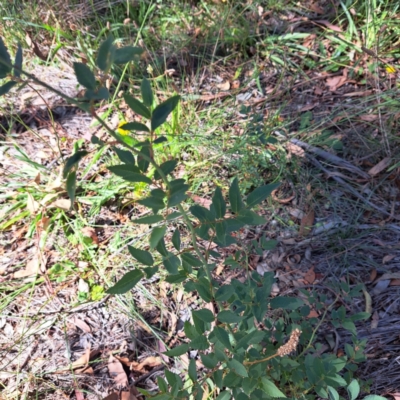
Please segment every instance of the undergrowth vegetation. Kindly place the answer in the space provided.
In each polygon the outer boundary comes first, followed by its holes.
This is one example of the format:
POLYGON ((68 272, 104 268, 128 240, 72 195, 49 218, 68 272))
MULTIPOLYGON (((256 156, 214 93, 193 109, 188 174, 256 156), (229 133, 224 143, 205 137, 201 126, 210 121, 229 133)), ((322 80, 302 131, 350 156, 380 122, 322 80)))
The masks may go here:
MULTIPOLYGON (((24 284, 2 299, 1 309, 7 309, 19 294, 29 289, 32 297, 36 286, 79 282, 73 305, 106 300, 111 295, 123 301, 134 293, 162 309, 162 299, 155 299, 150 288, 163 282, 198 300, 183 323, 179 343, 160 351, 165 365, 164 374, 157 377, 157 388, 135 387, 144 398, 165 399, 355 399, 381 400, 385 397, 369 393, 372 382, 362 380, 357 369, 365 360, 366 339, 357 338, 357 327, 372 316, 365 282, 345 273, 323 285, 324 291, 312 291, 306 284, 277 295, 276 273, 270 269, 260 271, 252 262, 277 249, 281 238, 271 238, 264 230, 285 229, 289 234, 295 230, 294 222, 276 211, 271 199, 288 205, 301 184, 300 163, 295 157, 302 148, 293 141, 289 157, 286 145, 295 133, 308 136, 304 149, 322 147, 329 162, 338 162, 330 153, 345 155, 355 138, 332 130, 339 125, 343 131, 360 118, 369 123, 379 123, 384 136, 370 135, 368 147, 374 155, 376 142, 391 156, 386 166, 395 171, 399 162, 393 151, 399 142, 390 135, 396 125, 397 87, 391 80, 385 94, 375 92, 358 103, 341 104, 324 121, 308 103, 293 106, 293 98, 307 97, 307 90, 301 91, 303 82, 327 78, 327 86, 335 93, 346 82, 372 82, 397 73, 397 52, 393 50, 399 27, 393 21, 397 8, 370 0, 354 6, 347 1, 328 7, 326 19, 313 19, 326 31, 311 34, 296 28, 307 20, 299 18, 289 22, 274 15, 286 9, 282 2, 238 2, 234 4, 201 2, 200 12, 192 13, 195 4, 139 1, 137 7, 119 2, 105 17, 88 2, 81 28, 73 18, 60 21, 50 12, 46 24, 41 24, 40 11, 33 13, 38 20, 27 22, 29 6, 22 11, 6 5, 7 15, 0 42, 0 94, 18 96, 27 87, 38 94, 43 88, 90 117, 90 130, 65 150, 66 139, 54 132, 55 139, 40 137, 46 152, 57 160, 46 164, 42 155, 32 159, 11 129, 16 120, 28 130, 35 130, 21 116, 13 117, 8 104, 1 102, 2 111, 12 116, 3 123, 4 144, 24 168, 12 168, 3 187, 1 232, 23 223, 22 236, 36 242, 37 254, 20 274, 21 264, 13 264, 13 277, 19 279, 34 275, 33 282, 24 284), (42 29, 27 34, 33 53, 46 64, 57 58, 60 69, 66 56, 70 57, 80 94, 69 95, 23 66, 22 35, 15 29, 18 24, 42 29), (223 78, 209 80, 224 92, 231 89, 239 104, 198 107, 218 97, 202 95, 203 65, 213 65, 220 75, 234 62, 227 89, 223 78), (274 108, 268 114, 245 103, 248 98, 235 85, 240 84, 269 99, 274 108), (326 351, 319 338, 322 325, 336 332, 331 351, 326 351), (36 36, 43 32, 54 44, 46 56, 38 47, 36 36), (44 273, 49 240, 53 250, 63 255, 44 273), (99 226, 114 230, 101 250, 99 226), (100 210, 118 208, 119 226, 105 215, 100 210), (350 339, 339 349, 339 329, 347 331, 350 339), (379 52, 390 52, 390 59, 384 59, 371 48, 380 42, 379 52), (179 368, 172 361, 186 355, 187 363, 179 368), (172 77, 182 75, 182 95, 172 77), (365 298, 364 312, 351 307, 365 298), (256 240, 243 240, 248 232, 255 232, 256 240), (265 71, 270 71, 271 85, 263 78, 265 71), (220 13, 220 21, 215 21, 215 7, 220 13), (387 19, 387 33, 383 34, 383 21, 387 19), (64 250, 76 247, 77 255, 64 250), (364 115, 380 115, 375 120, 364 115)), ((331 194, 324 178, 312 171, 303 186, 307 214, 301 218, 301 236, 325 226, 324 221, 314 222, 315 210, 342 212, 337 202, 343 192, 331 194)), ((353 213, 354 224, 374 211, 372 190, 366 197, 367 212, 353 213)), ((56 107, 48 107, 50 124, 56 132, 56 107)), ((290 2, 288 15, 304 6, 290 2)), ((340 231, 333 248, 347 233, 340 231)), ((313 12, 320 14, 321 6, 313 4, 313 12)), ((5 285, 2 290, 10 293, 16 288, 5 285)))

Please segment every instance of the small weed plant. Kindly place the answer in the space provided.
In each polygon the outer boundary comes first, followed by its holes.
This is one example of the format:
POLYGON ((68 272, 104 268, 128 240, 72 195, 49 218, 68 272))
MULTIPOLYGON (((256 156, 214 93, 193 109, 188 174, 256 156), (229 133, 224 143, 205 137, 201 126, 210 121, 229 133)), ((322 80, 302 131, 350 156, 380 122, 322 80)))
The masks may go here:
MULTIPOLYGON (((123 94, 125 102, 143 121, 126 122, 115 132, 96 113, 96 103, 109 99, 109 92, 103 83, 115 64, 125 64, 134 60, 142 50, 131 46, 116 48, 110 35, 101 45, 93 68, 81 63, 75 63, 74 68, 78 82, 86 88, 84 101, 74 99, 57 92, 66 100, 91 113, 109 134, 112 140, 106 142, 93 135, 92 142, 96 146, 110 148, 119 160, 118 164, 107 166, 108 170, 128 185, 139 183, 146 185, 146 196, 137 202, 149 210, 148 214, 133 222, 151 226, 147 247, 141 248, 129 246, 128 250, 137 263, 135 268, 125 273, 107 292, 113 295, 121 295, 131 290, 141 280, 152 278, 162 267, 167 275, 166 280, 172 284, 182 285, 186 292, 195 293, 210 306, 193 310, 190 321, 184 323, 185 338, 181 344, 164 353, 171 358, 194 354, 197 359, 190 358, 187 371, 178 374, 167 369, 164 378, 158 377, 158 392, 153 394, 139 388, 145 397, 161 400, 215 398, 219 400, 274 399, 279 398, 302 399, 357 399, 360 393, 360 383, 353 377, 359 363, 364 360, 363 351, 366 341, 357 341, 354 321, 370 317, 366 312, 348 316, 344 306, 336 298, 332 301, 304 290, 300 297, 270 296, 275 276, 269 272, 262 276, 246 267, 246 258, 239 251, 230 259, 231 268, 243 268, 245 280, 233 279, 228 283, 221 283, 213 272, 224 261, 216 249, 235 245, 240 228, 265 224, 266 220, 255 212, 254 208, 264 201, 279 184, 275 183, 260 186, 243 198, 237 178, 232 180, 227 194, 218 187, 214 190, 210 207, 191 205, 188 195, 189 186, 184 179, 177 179, 173 176, 179 160, 164 158, 163 150, 171 138, 163 135, 163 125, 178 106, 181 97, 175 95, 157 105, 149 80, 143 79, 141 83, 141 100, 128 93, 123 94), (346 344, 343 352, 325 353, 317 342, 317 332, 323 322, 337 328, 342 327, 353 333, 353 345, 346 344), (180 226, 184 226, 191 239, 182 241, 180 226), (316 311, 320 318, 309 317, 311 310, 316 311), (127 131, 141 134, 130 135, 127 131)), ((16 85, 25 85, 29 80, 38 83, 50 90, 55 90, 22 69, 22 48, 18 46, 14 63, 2 40, 0 40, 0 79, 8 80, 0 87, 0 94, 4 95, 16 85)), ((76 145, 74 152, 65 162, 63 172, 66 190, 74 207, 76 189, 79 184, 79 164, 89 153, 76 145)), ((352 288, 341 288, 351 297, 360 296, 362 285, 352 288)), ((363 399, 376 400, 385 398, 375 395, 369 395, 363 399)), ((264 240, 267 249, 271 244, 264 240)))

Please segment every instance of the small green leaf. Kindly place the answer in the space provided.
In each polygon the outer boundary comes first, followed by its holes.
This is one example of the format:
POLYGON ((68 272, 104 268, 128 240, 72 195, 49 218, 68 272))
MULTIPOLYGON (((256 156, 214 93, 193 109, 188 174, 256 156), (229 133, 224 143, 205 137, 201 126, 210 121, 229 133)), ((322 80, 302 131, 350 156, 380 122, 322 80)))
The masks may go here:
POLYGON ((143 264, 148 266, 152 266, 154 262, 153 258, 150 252, 143 250, 139 249, 129 245, 128 249, 131 255, 138 261, 143 264))
POLYGON ((143 52, 144 50, 140 48, 131 46, 127 46, 120 48, 116 48, 113 62, 116 64, 125 64, 131 61, 134 61, 136 56, 140 56, 143 52))
POLYGON ((255 213, 254 211, 246 209, 242 209, 236 217, 237 221, 242 222, 248 225, 262 225, 266 223, 266 219, 262 217, 255 213))
POLYGON ((151 119, 151 113, 149 109, 141 102, 130 95, 126 93, 123 96, 125 101, 132 110, 136 113, 142 116, 147 119, 151 119))
POLYGON ((186 191, 191 187, 183 182, 186 182, 182 179, 177 179, 170 182, 170 187, 168 195, 168 207, 172 207, 178 204, 187 198, 186 191))
POLYGON ((141 83, 141 90, 143 103, 148 107, 151 107, 153 103, 153 96, 152 89, 150 83, 150 81, 145 78, 144 78, 141 83))
POLYGON ((267 394, 269 396, 275 398, 287 398, 284 393, 279 390, 274 383, 265 377, 261 377, 261 390, 267 394))
POLYGON ((172 236, 172 241, 173 245, 177 251, 180 251, 181 244, 180 233, 179 228, 176 228, 172 236))
POLYGON ((107 167, 107 168, 116 175, 119 176, 125 180, 131 182, 142 182, 150 184, 152 182, 151 179, 146 176, 139 173, 139 169, 135 166, 131 165, 122 164, 120 165, 113 166, 107 167))
POLYGON ((209 342, 208 341, 204 335, 200 335, 196 337, 189 343, 189 347, 194 350, 199 350, 203 351, 208 349, 210 346, 209 342))
POLYGON ((147 141, 145 141, 142 147, 140 152, 137 157, 137 160, 138 166, 141 171, 142 172, 146 172, 150 164, 149 159, 151 157, 150 150, 150 143, 147 141))
POLYGON ((230 342, 228 333, 222 328, 220 327, 215 327, 213 331, 216 337, 227 349, 232 350, 232 347, 230 342))
POLYGON ((221 392, 220 393, 216 399, 217 400, 230 400, 232 399, 232 395, 230 391, 225 390, 221 392))
POLYGON ((132 222, 139 224, 149 224, 149 225, 157 223, 162 221, 165 219, 160 215, 150 215, 148 216, 143 217, 133 220, 132 222))
POLYGON ((230 368, 235 371, 234 372, 243 377, 248 377, 248 373, 244 365, 235 359, 230 359, 232 360, 229 360, 227 364, 228 364, 229 368, 230 368))
POLYGON ((243 317, 240 316, 236 314, 229 310, 224 310, 218 313, 217 318, 220 322, 225 323, 237 323, 243 320, 243 317))
POLYGON ((213 369, 218 363, 218 359, 216 359, 215 355, 211 354, 206 355, 202 354, 200 355, 202 362, 206 368, 211 369, 213 369))
POLYGON ((176 219, 182 216, 183 215, 179 212, 175 211, 176 212, 173 212, 166 217, 166 220, 169 221, 176 219))
MULTIPOLYGON (((169 175, 175 168, 178 162, 176 161, 178 160, 169 160, 160 165, 160 169, 161 169, 165 176, 169 175)), ((154 179, 158 180, 162 178, 161 177, 157 170, 156 172, 155 170, 154 179)))
POLYGON ((156 213, 160 210, 164 208, 165 206, 164 202, 162 198, 159 198, 151 196, 144 199, 137 200, 138 203, 144 205, 144 206, 152 209, 154 213, 156 213))
POLYGON ((182 355, 186 353, 189 349, 189 345, 187 344, 182 344, 168 351, 164 352, 164 354, 170 357, 177 357, 182 355))
POLYGON ((280 309, 291 310, 295 310, 303 306, 304 304, 303 300, 299 298, 280 296, 274 298, 270 301, 270 305, 272 309, 280 309))
POLYGON ((73 65, 74 70, 78 81, 81 85, 88 89, 95 90, 97 85, 95 76, 88 66, 82 63, 76 62, 74 62, 73 65))
POLYGON ((95 101, 96 100, 100 101, 101 100, 107 100, 109 97, 109 92, 106 87, 101 87, 95 90, 89 89, 87 89, 85 93, 85 97, 86 99, 95 101))
POLYGON ((197 379, 196 362, 194 359, 190 359, 189 364, 188 372, 189 378, 190 378, 192 382, 196 383, 198 378, 197 379))
POLYGON ((203 263, 197 258, 191 254, 186 252, 181 254, 181 257, 185 262, 191 266, 195 267, 199 267, 203 265, 203 263))
POLYGON ((96 62, 96 65, 104 72, 108 72, 114 60, 115 53, 116 49, 114 45, 113 46, 114 39, 112 35, 109 35, 108 37, 100 46, 96 62))
POLYGON ((154 131, 165 122, 169 115, 175 108, 178 104, 180 99, 179 95, 171 97, 164 102, 158 105, 154 110, 151 119, 151 127, 152 131, 154 131))
POLYGON ((196 204, 196 205, 191 206, 189 210, 193 216, 194 216, 199 219, 200 222, 211 222, 215 221, 214 215, 206 208, 196 204))
POLYGON ((331 387, 332 386, 327 386, 328 396, 329 396, 329 400, 339 400, 339 395, 335 388, 331 387))
POLYGON ((196 317, 205 322, 209 322, 210 323, 215 321, 215 319, 214 315, 210 310, 206 309, 201 309, 199 310, 193 311, 192 314, 196 316, 196 317))
POLYGON ((178 257, 171 253, 169 253, 168 256, 163 258, 163 264, 168 272, 173 275, 174 275, 178 274, 178 269, 180 265, 180 261, 178 257))
POLYGON ((212 300, 212 296, 208 282, 204 282, 200 281, 202 282, 195 282, 194 284, 195 288, 198 292, 199 295, 204 301, 209 302, 212 300))
POLYGON ((156 227, 152 230, 149 241, 150 245, 150 248, 153 249, 157 246, 158 242, 163 238, 166 232, 167 228, 168 227, 164 226, 162 227, 156 227))
POLYGON ((66 189, 69 197, 71 201, 71 207, 72 209, 75 200, 76 186, 76 173, 77 172, 73 171, 68 174, 66 182, 66 189))
POLYGON ((5 45, 2 38, 0 36, 0 60, 4 62, 9 65, 6 65, 0 62, 0 79, 4 78, 10 73, 12 69, 11 64, 11 59, 6 46, 5 45))
POLYGON ((225 216, 226 210, 226 206, 225 201, 222 195, 221 187, 217 187, 212 198, 212 205, 214 206, 215 214, 217 218, 222 218, 225 216))
POLYGON ((232 212, 237 213, 239 213, 241 209, 245 207, 244 206, 241 196, 237 178, 235 178, 232 182, 232 183, 229 190, 229 199, 232 212))
POLYGON ((15 77, 20 77, 21 73, 20 71, 22 68, 23 59, 23 55, 22 48, 20 44, 18 44, 17 52, 15 58, 14 66, 14 70, 13 73, 15 77))
POLYGON ((369 395, 363 398, 365 399, 362 400, 387 400, 387 398, 377 395, 369 395))
POLYGON ((113 286, 107 290, 107 293, 112 294, 123 294, 127 292, 133 288, 142 278, 143 277, 143 273, 139 270, 136 269, 127 273, 113 286))
MULTIPOLYGON (((162 238, 159 242, 157 246, 156 245, 156 249, 162 256, 167 257, 168 257, 169 254, 173 254, 168 252, 166 247, 164 238, 162 238)), ((178 265, 180 265, 179 262, 178 265)))
POLYGON ((153 141, 153 144, 158 144, 163 143, 168 141, 168 140, 165 136, 161 136, 159 137, 153 141))
POLYGON ((83 150, 79 151, 78 151, 66 160, 63 170, 63 177, 66 178, 71 169, 79 164, 79 163, 88 153, 87 151, 83 150))
POLYGON ((220 286, 215 295, 215 300, 218 301, 226 301, 230 299, 235 293, 235 289, 234 286, 230 285, 222 285, 224 286, 220 286))
POLYGON ((140 131, 149 132, 149 130, 147 126, 139 122, 133 121, 135 122, 129 122, 120 126, 119 128, 124 130, 131 131, 140 131))
POLYGON ((122 163, 128 164, 135 165, 135 160, 133 155, 130 151, 126 150, 123 150, 116 147, 113 147, 113 149, 122 163))
POLYGON ((348 385, 347 390, 350 400, 356 400, 360 392, 360 386, 357 380, 355 379, 353 379, 351 383, 348 385))
POLYGON ((0 87, 0 96, 7 94, 17 83, 16 81, 9 81, 7 82, 1 86, 0 87))
POLYGON ((249 194, 246 201, 248 207, 251 208, 259 204, 267 198, 271 194, 273 190, 280 186, 280 183, 272 183, 274 184, 270 184, 259 187, 249 194))

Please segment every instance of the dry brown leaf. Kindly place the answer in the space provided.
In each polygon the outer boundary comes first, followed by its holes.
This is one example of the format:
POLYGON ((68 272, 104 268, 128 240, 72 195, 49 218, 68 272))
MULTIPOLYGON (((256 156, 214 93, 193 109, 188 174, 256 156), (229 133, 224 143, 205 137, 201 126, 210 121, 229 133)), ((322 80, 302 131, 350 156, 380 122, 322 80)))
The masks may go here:
POLYGON ((304 157, 305 155, 305 151, 299 146, 293 143, 289 142, 286 145, 287 149, 291 155, 292 154, 293 154, 300 157, 304 157))
POLYGON ((384 264, 385 264, 394 259, 395 257, 396 259, 396 255, 390 254, 392 255, 387 255, 383 257, 382 262, 384 264))
POLYGON ((400 400, 400 393, 398 392, 394 393, 389 393, 387 394, 393 397, 393 400, 400 400))
POLYGON ((342 76, 338 76, 330 77, 326 79, 326 84, 329 88, 332 91, 336 91, 336 90, 347 82, 347 76, 343 75, 342 76))
POLYGON ((27 207, 28 211, 32 214, 35 214, 36 212, 39 208, 39 204, 38 202, 34 200, 34 198, 31 193, 27 193, 27 207))
POLYGON ((295 197, 294 193, 292 196, 291 196, 285 199, 279 199, 277 196, 278 190, 280 189, 276 189, 271 192, 271 196, 273 199, 281 204, 287 204, 291 202, 295 197))
POLYGON ((126 374, 120 361, 119 361, 110 353, 109 359, 108 362, 108 368, 110 376, 112 377, 116 385, 120 387, 127 387, 128 385, 128 379, 126 374))
POLYGON ((229 81, 225 81, 221 83, 216 85, 218 89, 223 90, 221 91, 226 91, 230 90, 230 88, 231 86, 229 81))
POLYGON ((377 276, 377 270, 375 269, 373 269, 370 274, 369 281, 371 282, 375 281, 375 280, 377 276))
POLYGON ((87 333, 91 333, 91 328, 83 321, 76 316, 74 316, 68 321, 75 325, 83 331, 83 332, 87 333))
POLYGON ((231 87, 233 88, 231 89, 238 89, 240 86, 240 81, 238 80, 234 80, 232 83, 231 87))
POLYGON ((368 173, 372 176, 374 176, 378 174, 384 170, 390 165, 391 161, 391 157, 386 157, 383 159, 377 164, 368 171, 368 173))
POLYGON ((83 236, 88 237, 93 240, 91 241, 96 244, 100 244, 99 243, 98 237, 94 228, 90 227, 83 227, 81 231, 83 236))
POLYGON ((393 279, 392 281, 391 279, 390 286, 400 286, 400 279, 393 279))
POLYGON ((51 208, 57 208, 61 209, 65 211, 69 211, 71 207, 71 203, 70 199, 58 199, 50 204, 48 207, 51 208))
POLYGON ((202 206, 209 209, 211 204, 212 204, 212 200, 208 199, 196 195, 192 195, 190 196, 193 201, 201 206, 202 206))
POLYGON ((162 364, 162 360, 161 357, 151 356, 149 356, 139 363, 135 369, 136 371, 141 372, 143 371, 144 367, 154 367, 158 366, 162 364))
POLYGON ((312 266, 306 273, 304 276, 304 280, 309 284, 315 283, 314 282, 316 278, 316 275, 314 270, 314 266, 312 266))
POLYGON ((137 398, 132 390, 131 390, 128 392, 125 391, 121 392, 121 396, 120 399, 123 400, 137 400, 137 398))
POLYGON ((118 392, 114 392, 110 394, 101 400, 119 400, 119 394, 118 392))
POLYGON ((379 279, 378 277, 378 281, 381 281, 395 279, 400 279, 400 272, 390 272, 392 273, 387 273, 383 274, 379 279))
POLYGON ((378 115, 376 114, 367 114, 359 116, 359 120, 360 118, 362 121, 371 122, 375 121, 378 117, 378 115))
POLYGON ((379 315, 378 311, 375 311, 372 316, 371 319, 371 323, 370 328, 372 329, 376 329, 378 327, 379 319, 379 315))
POLYGON ((41 262, 40 264, 40 259, 38 256, 34 256, 33 260, 28 261, 24 270, 20 270, 15 272, 13 276, 15 279, 22 278, 35 275, 39 273, 41 262))
POLYGON ((315 214, 314 210, 310 210, 301 220, 299 232, 299 235, 303 236, 307 236, 310 232, 314 223, 315 218, 315 214))

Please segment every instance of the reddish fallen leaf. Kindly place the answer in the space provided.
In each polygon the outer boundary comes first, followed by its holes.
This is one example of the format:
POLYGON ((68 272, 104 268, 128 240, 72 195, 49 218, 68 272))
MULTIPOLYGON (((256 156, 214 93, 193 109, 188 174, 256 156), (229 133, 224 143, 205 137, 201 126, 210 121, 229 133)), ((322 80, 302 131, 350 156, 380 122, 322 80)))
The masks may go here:
POLYGON ((324 26, 325 26, 330 29, 336 32, 342 32, 342 29, 339 27, 330 23, 329 21, 325 20, 315 20, 315 22, 324 26))
POLYGON ((344 85, 347 81, 347 76, 343 75, 339 76, 336 76, 327 78, 326 80, 326 84, 329 88, 331 91, 335 91, 340 87, 344 85))
POLYGON ((390 285, 388 286, 400 286, 400 279, 394 279, 390 281, 390 285))
POLYGON ((392 396, 394 400, 400 400, 400 393, 398 392, 394 393, 388 393, 388 395, 392 396))
POLYGON ((314 266, 312 266, 306 273, 304 276, 304 280, 309 284, 315 283, 314 282, 316 278, 316 275, 314 270, 314 266))
POLYGON ((307 318, 315 318, 319 317, 319 316, 318 312, 314 309, 311 309, 309 315, 308 313, 307 318))
POLYGON ((307 236, 310 232, 314 223, 315 218, 315 214, 314 210, 310 210, 301 220, 299 232, 299 235, 303 236, 307 236))
POLYGON ((144 368, 144 367, 148 367, 152 368, 162 364, 162 360, 161 357, 151 356, 146 358, 138 364, 136 369, 138 372, 142 372, 144 368))
POLYGON ((24 270, 20 270, 15 272, 13 275, 14 279, 22 278, 35 275, 39 273, 40 267, 40 260, 39 256, 35 256, 32 260, 28 261, 24 270))
POLYGON ((371 122, 375 121, 378 117, 378 115, 376 114, 367 114, 359 116, 359 119, 363 121, 370 122, 371 122))
POLYGON ((98 244, 99 244, 99 242, 98 237, 94 228, 90 227, 83 227, 81 231, 83 235, 83 236, 88 237, 92 240, 93 243, 98 244))
POLYGON ((212 204, 212 200, 208 199, 195 195, 190 195, 191 199, 196 203, 204 207, 209 209, 211 204, 212 204))
POLYGON ((77 316, 73 316, 69 321, 73 324, 75 325, 79 328, 84 332, 87 333, 91 333, 91 329, 84 321, 80 320, 77 316))
POLYGON ((379 319, 379 315, 378 311, 375 311, 372 316, 371 321, 371 323, 370 328, 372 329, 376 329, 378 327, 379 319))
POLYGON ((295 197, 294 193, 292 196, 291 196, 285 199, 279 199, 277 196, 278 190, 280 189, 276 189, 271 192, 271 196, 273 199, 281 204, 287 204, 291 202, 295 197))
POLYGON ((108 362, 108 367, 109 373, 112 378, 117 386, 120 387, 127 387, 128 385, 128 379, 126 374, 120 361, 118 360, 110 353, 110 354, 108 362))
POLYGON ((398 256, 395 255, 393 254, 390 255, 387 255, 383 257, 382 262, 384 264, 388 263, 389 262, 398 256))
POLYGON ((293 154, 300 157, 304 157, 305 155, 305 151, 299 146, 293 143, 289 142, 286 145, 287 148, 290 154, 293 154))
POLYGON ((378 174, 387 168, 391 163, 391 157, 386 157, 383 159, 377 164, 368 171, 368 173, 372 176, 374 176, 378 174))
POLYGON ((375 280, 377 276, 377 270, 375 269, 373 269, 370 274, 369 281, 371 282, 375 281, 375 280))
POLYGON ((226 81, 216 85, 218 89, 223 90, 221 91, 226 91, 230 90, 231 85, 229 81, 226 81))

